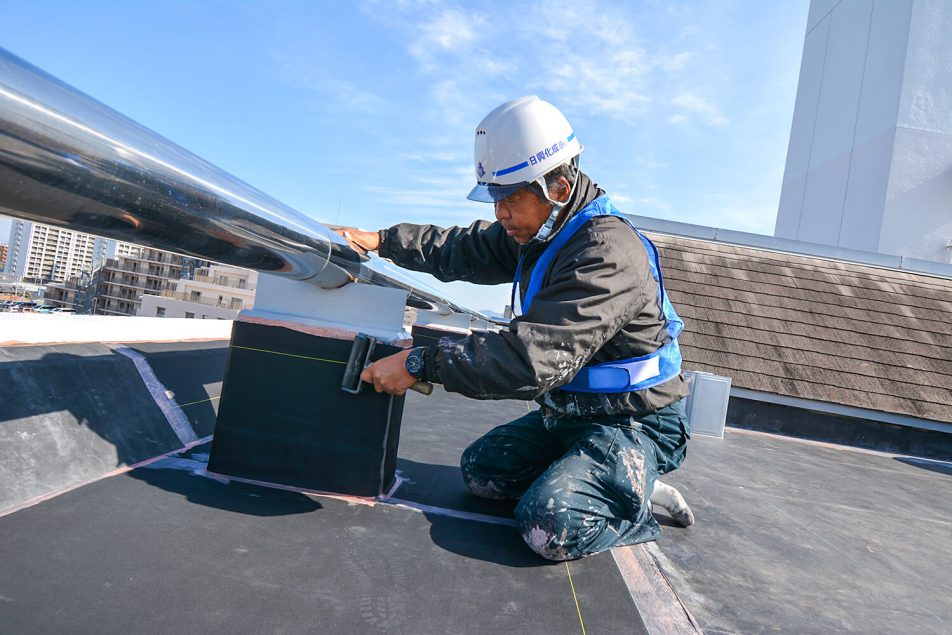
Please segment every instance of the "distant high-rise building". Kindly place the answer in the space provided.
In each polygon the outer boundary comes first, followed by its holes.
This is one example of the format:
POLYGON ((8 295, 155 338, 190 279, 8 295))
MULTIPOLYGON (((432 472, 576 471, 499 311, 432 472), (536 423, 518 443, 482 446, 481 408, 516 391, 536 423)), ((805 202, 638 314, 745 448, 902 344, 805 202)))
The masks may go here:
POLYGON ((0 244, 0 272, 5 271, 5 265, 7 258, 8 252, 8 248, 7 244, 0 244))
POLYGON ((107 240, 96 236, 20 220, 14 220, 11 229, 4 272, 13 274, 24 279, 39 282, 61 282, 84 271, 91 271, 95 262, 105 257, 107 250, 107 240))
POLYGON ((947 0, 842 0, 813 0, 810 6, 793 121, 775 233, 779 237, 940 262, 952 261, 952 89, 952 3, 947 0))

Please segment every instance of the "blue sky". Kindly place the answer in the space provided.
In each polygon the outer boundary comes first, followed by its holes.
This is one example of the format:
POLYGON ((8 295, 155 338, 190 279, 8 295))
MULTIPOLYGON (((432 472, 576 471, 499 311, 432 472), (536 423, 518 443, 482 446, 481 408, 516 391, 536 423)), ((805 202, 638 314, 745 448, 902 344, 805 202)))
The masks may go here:
MULTIPOLYGON (((492 217, 492 207, 464 200, 473 183, 472 142, 475 125, 493 106, 520 95, 536 94, 556 104, 570 120, 585 148, 581 167, 611 194, 620 208, 635 214, 765 234, 773 233, 795 96, 809 0, 653 2, 578 0, 563 2, 454 2, 434 0, 214 2, 5 2, 2 6, 0 45, 269 194, 319 220, 376 229, 402 221, 451 225, 492 217)), ((472 307, 499 309, 508 298, 506 290, 453 285, 454 294, 472 307)), ((0 221, 0 240, 5 241, 9 223, 0 221)))

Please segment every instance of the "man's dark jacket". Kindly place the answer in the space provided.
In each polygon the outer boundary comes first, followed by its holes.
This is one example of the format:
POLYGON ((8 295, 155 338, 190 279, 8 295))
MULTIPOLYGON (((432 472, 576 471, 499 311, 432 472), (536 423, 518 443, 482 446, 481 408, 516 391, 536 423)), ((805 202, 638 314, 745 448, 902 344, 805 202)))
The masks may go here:
MULTIPOLYGON (((650 272, 647 253, 639 238, 621 219, 599 216, 585 224, 556 254, 528 311, 512 320, 507 331, 474 333, 460 340, 442 339, 426 351, 428 378, 442 383, 447 390, 480 399, 534 399, 542 405, 544 415, 559 417, 572 416, 629 415, 640 417, 683 398, 687 393, 682 375, 650 389, 630 393, 596 394, 561 391, 558 387, 570 381, 584 364, 627 359, 652 353, 669 340, 658 298, 658 285, 650 272)), ((512 283, 520 254, 524 254, 519 294, 527 288, 532 269, 548 242, 519 246, 498 222, 478 221, 467 227, 440 228, 430 225, 400 224, 382 231, 379 254, 405 268, 426 272, 444 281, 461 280, 478 284, 512 283)), ((571 216, 604 192, 582 174, 566 207, 568 212, 549 241, 571 216)))

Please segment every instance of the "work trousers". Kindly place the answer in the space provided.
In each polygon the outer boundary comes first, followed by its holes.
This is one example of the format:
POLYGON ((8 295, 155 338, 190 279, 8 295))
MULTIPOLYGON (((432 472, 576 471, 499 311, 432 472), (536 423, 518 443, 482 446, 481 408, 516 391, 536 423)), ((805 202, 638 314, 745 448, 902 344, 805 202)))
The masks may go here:
POLYGON ((620 546, 655 540, 662 532, 647 503, 658 475, 676 469, 684 459, 686 443, 690 435, 682 400, 641 418, 610 416, 591 418, 559 418, 543 416, 539 409, 492 430, 465 449, 461 459, 461 470, 467 486, 477 497, 519 500, 514 516, 524 541, 538 554, 549 560, 571 560, 620 546))

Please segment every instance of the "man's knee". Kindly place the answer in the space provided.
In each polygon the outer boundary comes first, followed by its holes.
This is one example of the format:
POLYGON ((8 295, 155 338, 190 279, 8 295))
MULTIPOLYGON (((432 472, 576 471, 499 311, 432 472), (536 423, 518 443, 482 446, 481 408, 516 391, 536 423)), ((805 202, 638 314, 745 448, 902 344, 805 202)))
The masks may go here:
POLYGON ((523 539, 529 547, 546 560, 561 561, 574 560, 589 554, 584 549, 594 531, 598 534, 601 530, 599 520, 593 517, 586 518, 576 510, 571 510, 556 502, 553 497, 544 498, 527 496, 521 500, 514 513, 518 529, 523 539))
POLYGON ((478 497, 499 500, 513 497, 505 491, 505 486, 499 482, 498 474, 491 473, 484 464, 487 444, 484 439, 478 439, 463 451, 460 461, 460 468, 464 482, 470 491, 478 497))

